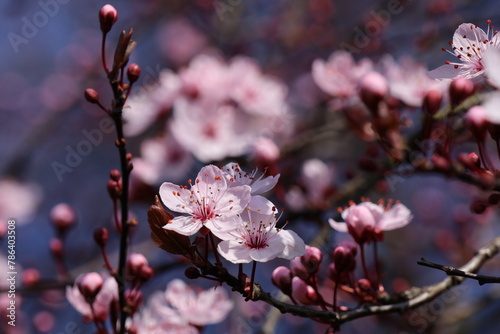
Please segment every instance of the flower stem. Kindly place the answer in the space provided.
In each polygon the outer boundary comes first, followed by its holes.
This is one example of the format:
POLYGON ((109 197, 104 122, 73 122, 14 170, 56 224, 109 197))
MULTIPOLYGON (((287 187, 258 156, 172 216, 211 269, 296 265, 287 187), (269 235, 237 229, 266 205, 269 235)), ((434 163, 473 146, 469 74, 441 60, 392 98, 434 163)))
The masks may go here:
POLYGON ((253 297, 253 290, 254 280, 256 268, 257 261, 253 261, 251 276, 251 279, 249 292, 249 296, 248 298, 252 299, 253 297))
POLYGON ((379 264, 378 257, 378 250, 377 243, 378 242, 374 241, 374 256, 375 266, 377 278, 378 290, 381 291, 385 291, 385 289, 381 281, 381 277, 379 264))
POLYGON ((210 231, 209 236, 210 234, 210 240, 214 254, 216 260, 216 264, 221 264, 220 258, 216 247, 215 244, 214 238, 212 233, 210 231))
POLYGON ((363 244, 359 244, 360 248, 360 252, 362 264, 363 271, 366 278, 367 279, 370 281, 370 280, 367 267, 366 265, 364 249, 364 245, 363 244))

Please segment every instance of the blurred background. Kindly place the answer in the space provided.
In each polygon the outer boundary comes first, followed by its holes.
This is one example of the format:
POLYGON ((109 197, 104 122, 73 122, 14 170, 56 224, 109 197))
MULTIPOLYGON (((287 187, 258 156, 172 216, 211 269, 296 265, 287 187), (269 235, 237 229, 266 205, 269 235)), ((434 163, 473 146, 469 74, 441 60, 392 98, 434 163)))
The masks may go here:
MULTIPOLYGON (((100 62, 100 34, 97 12, 107 1, 47 0, 3 0, 0 4, 0 27, 2 34, 0 56, 0 220, 17 219, 17 265, 25 269, 37 268, 43 282, 53 282, 59 276, 48 244, 56 234, 49 218, 50 211, 57 203, 68 203, 76 210, 79 223, 69 231, 65 241, 64 261, 73 278, 82 272, 100 270, 102 263, 99 249, 92 240, 92 231, 101 225, 112 229, 112 203, 106 191, 109 170, 120 166, 114 142, 115 133, 102 131, 104 139, 62 173, 55 170, 66 161, 68 153, 86 139, 84 133, 99 129, 105 113, 83 99, 84 88, 92 87, 98 91, 104 104, 108 106, 111 96, 100 62)), ((183 1, 109 1, 119 11, 119 19, 107 39, 110 53, 121 29, 133 28, 137 47, 130 60, 143 68, 138 87, 155 86, 162 69, 180 70, 199 54, 215 54, 228 61, 237 55, 253 58, 264 73, 280 80, 288 89, 287 102, 297 131, 299 121, 312 122, 312 114, 325 107, 324 97, 309 76, 314 59, 327 59, 332 52, 343 47, 357 59, 367 57, 376 62, 388 53, 396 59, 406 55, 432 69, 452 59, 440 49, 446 48, 459 24, 469 21, 485 29, 487 18, 500 25, 500 8, 496 0, 379 1, 277 0, 273 1, 209 0, 183 1), (387 6, 395 6, 397 13, 390 16, 386 26, 369 38, 365 46, 354 43, 359 34, 387 6)), ((478 194, 474 188, 436 176, 410 176, 387 195, 400 200, 413 210, 415 218, 412 224, 389 239, 383 253, 390 261, 387 270, 393 286, 426 285, 442 279, 443 273, 418 267, 414 262, 422 256, 457 265, 475 249, 491 239, 497 229, 491 222, 492 213, 473 217, 469 210, 470 200, 478 194), (391 253, 391 247, 399 247, 394 239, 404 240, 404 248, 391 253), (466 242, 470 250, 457 254, 466 242)), ((494 320, 500 309, 500 303, 495 298, 500 292, 496 286, 478 287, 474 281, 467 283, 416 313, 362 319, 341 327, 347 333, 498 333, 500 322, 494 320)), ((68 323, 75 322, 84 334, 92 332, 94 326, 83 323, 80 315, 65 301, 63 289, 22 292, 22 307, 18 313, 19 327, 12 333, 66 333, 68 323)), ((131 209, 140 224, 133 234, 131 250, 144 253, 155 267, 178 261, 150 243, 145 213, 160 182, 143 191, 138 190, 131 209)), ((259 333, 268 315, 267 306, 246 304, 234 294, 235 309, 223 323, 207 327, 205 333, 259 333)), ((343 142, 314 147, 310 152, 288 157, 288 164, 300 164, 314 155, 336 167, 339 189, 355 154, 356 139, 350 138, 343 142)), ((164 270, 144 287, 145 298, 154 291, 163 290, 170 279, 183 276, 184 265, 174 265, 172 270, 164 270)), ((299 333, 311 328, 311 321, 287 315, 278 320, 274 333, 299 333)), ((320 227, 302 216, 294 229, 308 242, 320 227)), ((269 280, 272 268, 284 263, 278 260, 262 266, 257 281, 270 291, 276 291, 269 280)), ((129 147, 134 156, 141 154, 141 142, 147 137, 148 133, 130 138, 129 147)), ((177 182, 192 178, 203 164, 195 160, 177 182)), ((485 270, 500 276, 500 271, 492 261, 485 270)), ((112 238, 108 249, 117 250, 117 240, 112 238)), ((314 323, 313 329, 321 334, 326 328, 314 323)), ((199 285, 209 289, 211 282, 195 281, 199 285)), ((4 242, 0 247, 3 255, 6 247, 4 242)))

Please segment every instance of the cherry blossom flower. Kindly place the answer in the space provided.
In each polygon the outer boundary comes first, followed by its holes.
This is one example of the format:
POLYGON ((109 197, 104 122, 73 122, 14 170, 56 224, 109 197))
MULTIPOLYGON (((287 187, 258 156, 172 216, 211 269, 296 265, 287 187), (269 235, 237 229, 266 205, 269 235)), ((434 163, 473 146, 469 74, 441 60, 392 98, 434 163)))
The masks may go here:
MULTIPOLYGON (((66 287, 66 297, 69 302, 77 311, 83 315, 86 321, 91 321, 95 318, 92 313, 92 308, 93 308, 96 319, 101 320, 106 320, 109 312, 110 304, 113 300, 118 301, 118 286, 114 277, 107 277, 102 286, 102 287, 97 294, 91 308, 91 306, 87 301, 80 291, 77 283, 73 287, 69 286, 66 287)), ((84 276, 93 273, 85 273, 78 276, 75 282, 79 282, 84 276)))
POLYGON ((125 121, 124 128, 125 133, 129 136, 135 136, 142 133, 160 116, 172 107, 173 103, 179 95, 182 85, 181 81, 177 75, 171 71, 164 70, 159 73, 158 81, 153 84, 146 83, 137 89, 137 93, 131 96, 127 101, 123 116, 125 121))
POLYGON ((234 99, 247 113, 264 116, 280 116, 282 112, 286 112, 286 108, 285 100, 287 93, 287 87, 281 82, 268 76, 262 74, 259 67, 254 61, 249 58, 243 57, 235 57, 232 61, 229 67, 229 72, 234 84, 230 92, 230 97, 234 99))
POLYGON ((395 97, 411 107, 418 107, 422 106, 423 100, 427 92, 432 89, 444 92, 448 86, 446 82, 434 80, 428 76, 428 69, 423 65, 417 62, 410 57, 402 57, 397 63, 391 55, 386 55, 381 60, 379 64, 381 72, 386 78, 389 86, 391 96, 395 97))
POLYGON ((159 333, 178 333, 195 334, 199 333, 198 327, 218 323, 222 321, 233 307, 233 303, 222 288, 212 289, 201 291, 190 286, 178 279, 174 279, 168 285, 165 292, 157 292, 149 299, 148 304, 134 321, 140 333, 159 333))
POLYGON ((253 261, 266 262, 277 257, 288 259, 290 260, 305 253, 305 245, 303 241, 295 232, 278 228, 276 226, 278 218, 275 213, 276 209, 271 202, 260 196, 254 196, 246 210, 241 213, 241 217, 243 221, 242 225, 236 230, 227 234, 226 237, 231 236, 230 238, 225 238, 218 244, 218 252, 229 261, 233 263, 247 263, 253 261))
POLYGON ((327 62, 317 58, 312 65, 312 75, 317 85, 325 92, 336 97, 347 98, 357 94, 359 80, 367 73, 372 70, 373 66, 372 62, 368 59, 363 59, 356 63, 351 54, 345 51, 337 51, 332 53, 327 62))
POLYGON ((199 160, 205 162, 224 159, 229 156, 238 156, 246 152, 249 148, 248 143, 252 141, 253 136, 252 132, 253 129, 251 121, 247 115, 237 109, 234 105, 215 103, 212 99, 208 100, 191 100, 184 98, 178 98, 174 106, 174 114, 170 124, 170 128, 177 141, 187 150, 191 152, 199 160))
POLYGON ((230 181, 234 181, 235 184, 247 185, 251 187, 251 195, 259 195, 264 193, 270 190, 277 184, 280 174, 274 176, 270 176, 264 177, 266 173, 261 173, 261 175, 257 178, 258 169, 257 168, 253 170, 249 173, 244 172, 237 163, 228 163, 221 169, 227 173, 230 181))
POLYGON ((239 224, 240 220, 238 216, 249 203, 251 188, 246 185, 232 185, 222 170, 213 165, 209 165, 202 168, 198 174, 194 184, 190 182, 190 189, 186 186, 181 186, 168 182, 163 183, 160 187, 159 193, 164 204, 172 211, 187 214, 184 216, 178 216, 167 223, 164 227, 165 229, 172 230, 183 235, 192 235, 197 232, 204 226, 217 236, 219 232, 230 230, 234 229, 239 224))
POLYGON ((429 72, 429 77, 440 80, 461 77, 477 81, 484 78, 485 66, 483 59, 485 51, 493 49, 500 50, 500 37, 490 26, 491 21, 488 19, 488 28, 486 33, 476 25, 469 23, 464 23, 459 26, 455 32, 453 38, 453 42, 450 41, 451 51, 443 49, 458 58, 461 62, 453 62, 447 61, 445 65, 429 72))
POLYGON ((3 194, 0 200, 0 220, 6 220, 14 218, 18 224, 28 223, 42 199, 42 192, 40 188, 34 184, 22 183, 10 178, 6 178, 4 179, 0 179, 0 193, 3 194))
POLYGON ((133 158, 132 162, 134 167, 134 171, 133 176, 138 178, 147 184, 152 185, 157 185, 160 181, 165 179, 177 181, 184 177, 186 173, 193 164, 193 156, 187 151, 170 135, 163 136, 143 141, 141 145, 141 153, 140 157, 133 158))
POLYGON ((386 208, 381 204, 375 204, 371 202, 363 202, 356 205, 352 205, 341 212, 342 217, 346 223, 339 223, 330 218, 329 221, 331 227, 340 232, 349 232, 356 242, 360 244, 383 240, 383 231, 393 230, 407 225, 412 220, 413 216, 407 207, 399 203, 391 206, 391 201, 386 208))
POLYGON ((490 49, 484 52, 484 61, 486 74, 490 83, 500 90, 500 68, 498 65, 500 62, 500 50, 490 49))

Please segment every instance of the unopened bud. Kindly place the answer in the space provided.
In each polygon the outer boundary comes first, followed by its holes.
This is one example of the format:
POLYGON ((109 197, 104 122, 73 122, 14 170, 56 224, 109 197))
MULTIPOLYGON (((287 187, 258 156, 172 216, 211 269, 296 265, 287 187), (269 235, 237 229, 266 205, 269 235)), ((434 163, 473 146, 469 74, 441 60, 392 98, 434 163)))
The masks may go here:
POLYGON ((127 290, 125 293, 126 304, 130 310, 130 314, 132 315, 138 310, 142 303, 143 299, 143 295, 141 291, 137 289, 132 289, 134 290, 127 290))
POLYGON ((472 213, 477 214, 481 214, 485 212, 488 207, 489 206, 487 201, 480 199, 476 200, 474 200, 471 204, 470 208, 472 213))
POLYGON ((38 270, 34 268, 28 268, 23 270, 22 275, 22 281, 25 286, 30 287, 40 282, 41 275, 40 274, 39 270, 38 270))
POLYGON ((387 80, 380 74, 376 72, 370 72, 362 78, 360 85, 360 96, 362 101, 363 101, 373 114, 377 113, 379 102, 385 98, 389 91, 387 80))
POLYGON ((95 228, 93 235, 94 239, 98 246, 103 247, 107 244, 109 236, 108 231, 106 228, 97 228, 96 230, 95 228))
POLYGON ((146 266, 141 267, 139 272, 138 275, 142 282, 145 282, 151 279, 154 275, 154 271, 151 267, 146 265, 146 266))
POLYGON ((110 31, 114 23, 117 21, 118 17, 118 13, 116 9, 111 5, 107 4, 108 5, 103 6, 99 12, 99 17, 101 32, 106 33, 110 31))
POLYGON ((450 101, 452 106, 456 106, 458 105, 474 93, 474 85, 472 81, 463 77, 459 77, 451 81, 449 88, 450 101))
POLYGON ((138 80, 141 74, 141 69, 139 65, 135 63, 131 64, 130 64, 127 69, 127 77, 130 83, 131 84, 132 84, 138 80))
POLYGON ((292 296, 296 301, 305 305, 309 305, 318 301, 318 297, 314 289, 305 282, 299 277, 294 277, 292 280, 292 296))
POLYGON ((53 223, 60 233, 62 234, 75 223, 76 219, 76 215, 72 207, 65 203, 60 203, 52 208, 50 213, 50 217, 53 223))
POLYGON ((127 273, 132 276, 138 276, 143 266, 148 266, 148 261, 144 256, 144 255, 137 253, 132 253, 134 254, 130 254, 127 260, 127 273))
POLYGON ((365 278, 363 278, 358 280, 357 284, 360 289, 360 290, 365 291, 369 291, 371 288, 371 284, 369 280, 365 278))
POLYGON ((62 240, 58 238, 54 238, 50 240, 49 247, 53 255, 57 258, 63 257, 62 256, 64 247, 63 244, 62 240))
POLYGON ((110 172, 110 179, 117 182, 119 181, 121 177, 121 173, 120 171, 116 169, 112 169, 110 172))
POLYGON ((89 88, 85 90, 84 95, 85 99, 90 103, 95 104, 99 102, 99 94, 93 89, 89 88))
POLYGON ((334 250, 332 255, 336 270, 340 272, 345 271, 350 271, 354 270, 355 263, 353 254, 352 253, 348 248, 341 246, 337 246, 334 250))
POLYGON ((318 271, 320 264, 322 260, 322 253, 318 248, 310 246, 306 246, 306 249, 305 254, 300 257, 301 262, 306 269, 307 269, 309 273, 315 273, 318 271))
POLYGON ((109 194, 112 199, 119 199, 122 193, 122 186, 121 181, 116 181, 109 179, 107 185, 107 189, 109 194))
POLYGON ((298 257, 290 261, 290 268, 293 275, 299 277, 304 280, 306 280, 310 277, 310 273, 307 268, 303 265, 301 260, 300 257, 298 257))
POLYGON ((75 283, 79 290, 82 295, 88 303, 93 303, 96 296, 100 291, 103 285, 103 279, 99 274, 95 272, 87 273, 81 275, 77 278, 75 283))
POLYGON ((436 114, 440 107, 443 99, 443 94, 441 91, 434 89, 430 89, 426 94, 423 101, 423 106, 422 110, 429 115, 433 115, 436 114))
POLYGON ((201 275, 201 274, 198 268, 194 267, 191 266, 191 267, 186 268, 185 272, 185 276, 189 279, 196 279, 200 277, 201 275))
POLYGON ((475 139, 479 141, 483 141, 486 137, 488 125, 489 124, 486 115, 485 109, 481 106, 477 105, 470 108, 465 115, 465 123, 467 127, 475 139))
POLYGON ((458 155, 458 161, 462 164, 467 168, 474 170, 480 168, 480 159, 478 155, 474 152, 470 153, 462 153, 458 155))
POLYGON ((283 266, 279 266, 273 271, 272 276, 272 280, 273 284, 277 287, 284 293, 287 295, 290 295, 292 290, 292 280, 293 276, 292 273, 289 268, 283 266))

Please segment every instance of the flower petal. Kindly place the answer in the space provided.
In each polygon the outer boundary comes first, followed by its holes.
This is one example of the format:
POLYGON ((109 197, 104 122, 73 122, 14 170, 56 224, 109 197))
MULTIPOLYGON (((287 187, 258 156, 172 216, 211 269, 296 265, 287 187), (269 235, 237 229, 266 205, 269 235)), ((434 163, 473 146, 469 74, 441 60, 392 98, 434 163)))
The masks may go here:
POLYGON ((236 264, 239 263, 248 263, 252 261, 252 257, 250 255, 250 248, 244 244, 240 244, 239 242, 233 241, 229 241, 225 240, 220 242, 217 248, 219 254, 229 261, 236 264))
POLYGON ((293 231, 289 230, 281 230, 277 233, 277 237, 281 238, 281 242, 285 245, 283 252, 279 257, 291 260, 299 256, 303 256, 306 250, 304 241, 293 231))
POLYGON ((280 175, 281 174, 278 174, 274 176, 269 176, 264 178, 258 179, 254 182, 251 184, 252 194, 253 195, 263 194, 264 193, 272 189, 277 183, 279 179, 280 175))
POLYGON ((252 259, 259 262, 266 262, 271 260, 277 257, 282 257, 279 255, 283 254, 285 248, 285 244, 281 242, 278 238, 271 240, 276 242, 269 242, 267 247, 256 249, 258 248, 250 249, 249 255, 252 259))
POLYGON ((396 229, 407 225, 411 221, 413 217, 410 211, 407 207, 402 204, 397 203, 392 208, 385 212, 384 216, 378 224, 377 227, 384 231, 396 229))
POLYGON ((186 213, 190 214, 193 212, 192 208, 189 204, 191 200, 191 191, 180 186, 169 182, 164 182, 160 187, 159 191, 160 197, 164 205, 171 210, 175 212, 186 213))
POLYGON ((455 68, 453 64, 446 64, 441 66, 436 69, 429 71, 428 74, 431 78, 438 80, 446 80, 453 79, 461 75, 461 71, 462 72, 460 68, 455 68))
MULTIPOLYGON (((491 49, 484 51, 483 56, 486 74, 495 87, 500 88, 500 51, 491 49)), ((496 33, 495 37, 499 35, 496 33)))
POLYGON ((163 226, 163 228, 168 230, 172 230, 180 234, 188 236, 192 235, 199 231, 203 225, 201 221, 197 220, 190 216, 178 216, 173 219, 163 226))
POLYGON ((331 227, 336 230, 340 232, 346 232, 348 231, 347 224, 345 223, 336 222, 336 221, 330 218, 328 221, 331 227))

